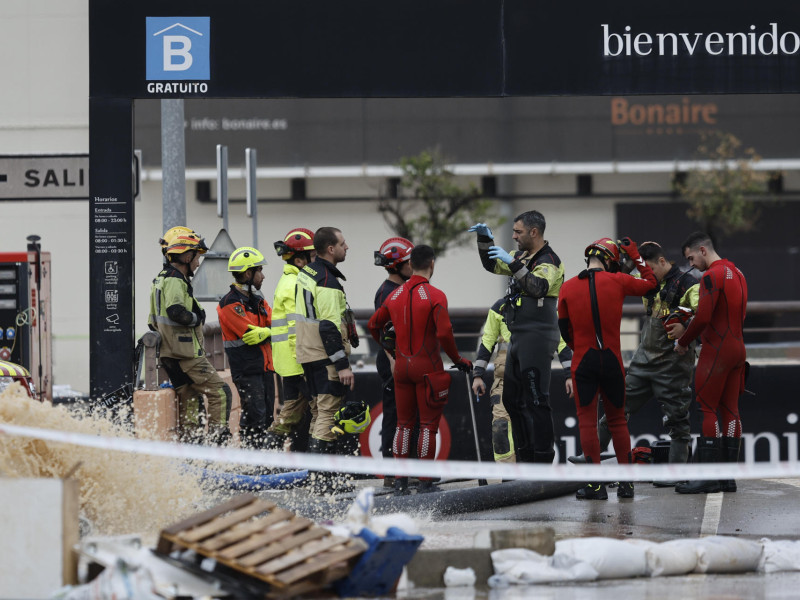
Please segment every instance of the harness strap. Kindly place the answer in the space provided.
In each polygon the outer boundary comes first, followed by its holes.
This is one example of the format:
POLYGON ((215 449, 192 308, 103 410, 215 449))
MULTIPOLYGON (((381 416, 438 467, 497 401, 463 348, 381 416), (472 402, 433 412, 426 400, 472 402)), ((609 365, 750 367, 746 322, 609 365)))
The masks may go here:
POLYGON ((592 313, 596 338, 600 349, 604 348, 602 333, 602 328, 595 284, 595 273, 593 270, 589 270, 589 285, 592 313))

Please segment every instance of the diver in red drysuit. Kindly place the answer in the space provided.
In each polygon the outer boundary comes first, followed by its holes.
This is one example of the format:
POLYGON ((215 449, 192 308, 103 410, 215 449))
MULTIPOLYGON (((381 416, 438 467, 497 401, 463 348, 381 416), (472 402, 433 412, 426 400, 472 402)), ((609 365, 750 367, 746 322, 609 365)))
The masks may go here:
MULTIPOLYGON (((586 247, 587 269, 563 284, 560 292, 558 305, 559 325, 563 338, 574 351, 571 367, 574 393, 579 423, 581 445, 588 462, 600 464, 600 448, 597 429, 598 394, 602 393, 604 408, 619 464, 630 462, 630 438, 624 412, 625 386, 625 374, 620 347, 620 326, 624 296, 642 296, 655 287, 657 282, 652 270, 640 256, 636 244, 626 237, 620 242, 625 252, 636 262, 641 278, 619 273, 619 247, 611 239, 603 238, 586 247)), ((607 495, 604 484, 589 484, 577 492, 578 499, 606 499, 607 495)), ((633 483, 621 481, 616 494, 621 497, 633 497, 633 483)))
MULTIPOLYGON (((368 327, 373 337, 380 343, 383 327, 390 320, 396 333, 395 350, 396 356, 394 374, 398 424, 393 443, 394 458, 408 458, 412 430, 419 414, 418 458, 432 460, 435 454, 436 435, 442 411, 446 403, 451 375, 444 371, 441 355, 443 349, 459 369, 469 371, 472 367, 471 362, 461 357, 456 346, 447 309, 447 300, 444 293, 428 283, 434 269, 434 251, 428 245, 415 246, 411 253, 412 277, 392 293, 369 320, 368 327)), ((397 478, 395 487, 398 493, 407 493, 408 478, 397 478)), ((431 481, 421 481, 419 492, 432 490, 431 481)))
MULTIPOLYGON (((696 314, 675 346, 677 352, 684 354, 689 344, 700 335, 702 345, 695 373, 695 389, 696 399, 703 416, 702 433, 697 442, 698 462, 738 462, 741 445, 742 426, 738 408, 738 399, 744 389, 746 351, 743 339, 743 323, 746 315, 747 287, 745 277, 731 261, 719 257, 708 235, 700 232, 691 234, 683 246, 683 252, 691 265, 704 273, 700 283, 700 297, 696 314)), ((708 493, 720 491, 736 492, 736 485, 734 480, 717 481, 697 481, 675 486, 678 493, 708 493)))

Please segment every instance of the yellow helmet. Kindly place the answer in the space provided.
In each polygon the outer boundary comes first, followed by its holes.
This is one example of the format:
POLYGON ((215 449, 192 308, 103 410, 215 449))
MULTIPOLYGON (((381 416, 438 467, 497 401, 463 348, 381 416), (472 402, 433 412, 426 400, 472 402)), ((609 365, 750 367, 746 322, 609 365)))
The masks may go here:
POLYGON ((366 403, 362 401, 353 400, 348 402, 335 413, 334 418, 335 425, 330 429, 335 433, 342 436, 344 433, 355 434, 359 434, 365 431, 371 422, 369 407, 366 403))
POLYGON ((267 264, 263 254, 256 249, 251 247, 239 247, 230 255, 228 263, 228 271, 235 273, 242 273, 253 267, 267 264))
POLYGON ((168 230, 159 241, 164 255, 173 254, 181 254, 190 251, 195 251, 202 255, 209 250, 203 238, 197 233, 185 226, 177 226, 168 230))

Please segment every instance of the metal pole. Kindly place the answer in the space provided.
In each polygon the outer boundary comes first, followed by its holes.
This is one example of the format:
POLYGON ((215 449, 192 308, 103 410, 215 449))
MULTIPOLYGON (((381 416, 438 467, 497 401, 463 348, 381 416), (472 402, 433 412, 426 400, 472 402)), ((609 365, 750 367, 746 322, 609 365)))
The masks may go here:
POLYGON ((223 229, 228 230, 228 150, 227 146, 218 144, 216 148, 217 150, 217 215, 223 219, 223 229))
POLYGON ((248 217, 252 218, 252 237, 253 239, 252 246, 257 249, 258 247, 258 235, 257 208, 258 204, 256 171, 257 167, 257 150, 252 148, 246 148, 246 172, 247 202, 246 208, 248 217))
MULTIPOLYGON (((472 389, 470 383, 470 375, 465 371, 464 373, 467 390, 467 398, 470 410, 472 422, 476 451, 477 461, 482 463, 476 420, 472 398, 472 389)), ((488 484, 487 479, 479 479, 478 482, 479 486, 483 486, 488 484)))
POLYGON ((174 226, 186 226, 185 171, 184 103, 182 99, 163 99, 161 103, 161 135, 162 157, 162 219, 163 233, 174 226))

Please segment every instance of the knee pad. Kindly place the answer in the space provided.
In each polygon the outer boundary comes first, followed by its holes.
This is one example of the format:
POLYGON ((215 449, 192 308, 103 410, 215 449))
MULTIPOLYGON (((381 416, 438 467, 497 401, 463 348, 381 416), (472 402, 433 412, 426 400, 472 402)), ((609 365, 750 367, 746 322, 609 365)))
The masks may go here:
POLYGON ((510 436, 509 423, 503 419, 492 422, 492 441, 494 453, 496 455, 506 455, 511 451, 512 447, 510 436))

